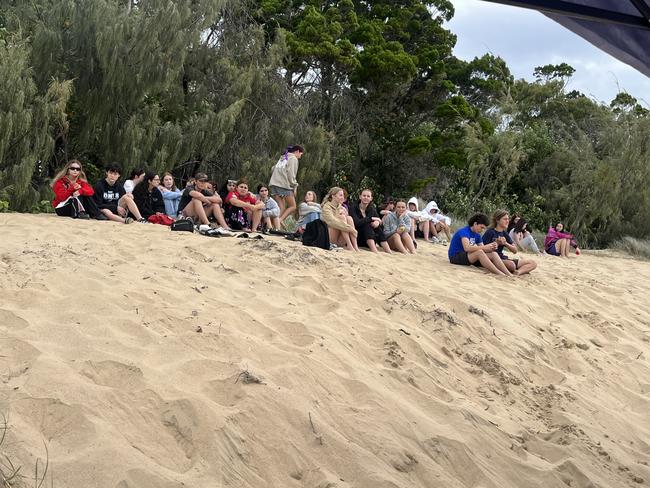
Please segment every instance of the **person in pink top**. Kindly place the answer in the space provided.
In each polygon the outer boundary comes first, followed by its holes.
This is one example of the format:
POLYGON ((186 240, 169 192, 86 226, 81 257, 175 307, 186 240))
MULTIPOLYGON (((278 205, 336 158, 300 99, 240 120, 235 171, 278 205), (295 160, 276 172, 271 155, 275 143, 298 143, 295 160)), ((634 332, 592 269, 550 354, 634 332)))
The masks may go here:
POLYGON ((550 226, 544 242, 544 247, 546 252, 551 255, 563 257, 568 257, 571 246, 575 248, 576 255, 580 255, 580 250, 573 235, 569 233, 563 232, 564 228, 563 223, 559 222, 554 227, 550 226))

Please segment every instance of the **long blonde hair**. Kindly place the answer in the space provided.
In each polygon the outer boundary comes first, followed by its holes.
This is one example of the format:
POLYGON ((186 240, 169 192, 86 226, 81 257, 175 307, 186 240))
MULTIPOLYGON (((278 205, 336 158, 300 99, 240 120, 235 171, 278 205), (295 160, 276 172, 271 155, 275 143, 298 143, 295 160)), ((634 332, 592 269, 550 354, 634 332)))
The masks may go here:
POLYGON ((343 191, 343 189, 339 187, 332 187, 329 191, 324 198, 322 203, 324 204, 327 202, 331 202, 333 197, 333 196, 342 191, 343 191))
POLYGON ((53 188, 56 182, 64 176, 67 176, 70 166, 75 162, 81 169, 78 176, 77 181, 81 180, 87 182, 87 178, 83 170, 83 166, 79 160, 73 159, 68 162, 61 171, 58 172, 53 179, 50 186, 53 188))

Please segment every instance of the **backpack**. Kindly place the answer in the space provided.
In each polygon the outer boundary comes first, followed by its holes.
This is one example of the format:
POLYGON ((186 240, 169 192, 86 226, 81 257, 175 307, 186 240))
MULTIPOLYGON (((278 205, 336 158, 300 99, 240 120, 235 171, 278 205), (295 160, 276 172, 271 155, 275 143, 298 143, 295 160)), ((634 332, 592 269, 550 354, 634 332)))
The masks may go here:
POLYGON ((190 219, 179 219, 171 224, 171 231, 179 231, 194 232, 194 222, 190 219))
POLYGON ((326 223, 319 219, 317 219, 307 224, 304 232, 302 238, 303 245, 322 248, 322 249, 329 250, 330 246, 328 227, 326 223))

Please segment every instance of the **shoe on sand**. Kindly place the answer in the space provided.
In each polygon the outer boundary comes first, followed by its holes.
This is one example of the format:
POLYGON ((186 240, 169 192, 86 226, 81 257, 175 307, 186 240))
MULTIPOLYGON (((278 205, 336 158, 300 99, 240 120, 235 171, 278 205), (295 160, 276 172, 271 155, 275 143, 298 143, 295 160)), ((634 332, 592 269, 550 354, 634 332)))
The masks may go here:
POLYGON ((133 221, 134 223, 134 219, 130 217, 126 217, 124 221, 125 224, 131 224, 133 221))

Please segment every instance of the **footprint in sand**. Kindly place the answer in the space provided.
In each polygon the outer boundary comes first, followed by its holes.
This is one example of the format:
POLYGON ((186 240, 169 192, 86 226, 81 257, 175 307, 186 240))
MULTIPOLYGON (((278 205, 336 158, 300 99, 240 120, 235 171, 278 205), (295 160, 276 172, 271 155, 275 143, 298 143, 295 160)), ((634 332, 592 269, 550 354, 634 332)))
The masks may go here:
POLYGON ((98 385, 130 391, 137 389, 141 389, 143 384, 143 373, 138 367, 110 360, 105 361, 86 361, 79 373, 86 377, 98 385))
POLYGON ((0 338, 0 350, 2 353, 0 356, 0 378, 6 381, 20 376, 24 374, 29 370, 36 359, 41 353, 40 351, 29 344, 21 340, 9 337, 10 338, 0 338))
POLYGON ((20 419, 22 423, 29 425, 37 431, 47 442, 52 444, 56 450, 67 451, 77 451, 80 446, 89 446, 96 438, 96 433, 94 425, 88 418, 80 405, 68 405, 55 398, 27 398, 15 401, 11 405, 11 415, 20 419))
POLYGON ((7 331, 20 330, 28 327, 29 323, 24 319, 23 319, 18 316, 13 312, 4 309, 0 309, 0 328, 7 331))
POLYGON ((179 481, 165 480, 159 477, 153 472, 149 472, 142 469, 134 469, 127 472, 126 477, 115 485, 115 488, 186 488, 185 484, 179 481))

